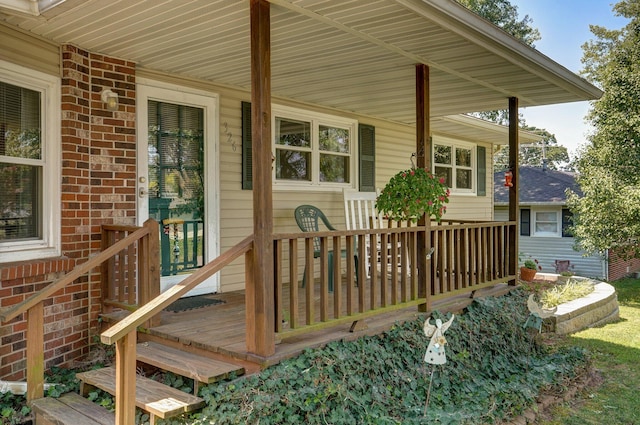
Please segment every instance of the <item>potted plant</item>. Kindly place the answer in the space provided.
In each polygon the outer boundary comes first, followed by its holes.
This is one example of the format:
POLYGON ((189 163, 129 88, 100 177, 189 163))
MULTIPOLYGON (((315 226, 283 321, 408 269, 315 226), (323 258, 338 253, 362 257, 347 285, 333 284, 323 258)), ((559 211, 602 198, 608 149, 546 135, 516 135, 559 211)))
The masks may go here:
POLYGON ((528 255, 524 258, 522 253, 519 258, 521 263, 520 272, 520 278, 525 281, 529 282, 533 281, 538 270, 542 270, 538 260, 528 255))
POLYGON ((444 178, 439 178, 424 168, 414 168, 401 171, 392 177, 377 198, 376 203, 377 210, 391 220, 398 221, 409 221, 416 222, 423 214, 439 222, 446 211, 445 204, 449 202, 450 190, 446 187, 444 178))

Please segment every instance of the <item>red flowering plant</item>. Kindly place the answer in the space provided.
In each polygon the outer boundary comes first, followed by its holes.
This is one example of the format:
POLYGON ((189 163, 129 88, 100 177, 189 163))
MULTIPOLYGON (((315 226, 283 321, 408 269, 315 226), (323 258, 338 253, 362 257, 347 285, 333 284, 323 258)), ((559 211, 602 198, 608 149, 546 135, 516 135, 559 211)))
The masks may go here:
POLYGON ((416 222, 423 214, 439 222, 446 211, 445 204, 449 202, 450 191, 446 186, 443 178, 439 178, 423 168, 415 168, 402 171, 392 177, 377 198, 376 207, 380 213, 386 215, 389 219, 397 221, 408 221, 416 222))

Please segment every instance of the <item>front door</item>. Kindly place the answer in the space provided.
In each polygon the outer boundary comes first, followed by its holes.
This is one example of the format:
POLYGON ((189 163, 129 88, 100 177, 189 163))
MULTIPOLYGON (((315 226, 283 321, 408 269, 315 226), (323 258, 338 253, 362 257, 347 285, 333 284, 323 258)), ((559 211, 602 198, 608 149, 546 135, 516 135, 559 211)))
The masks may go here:
MULTIPOLYGON (((217 159, 215 155, 215 130, 217 99, 213 96, 185 92, 160 84, 151 82, 138 85, 137 93, 138 99, 138 206, 140 222, 152 217, 159 223, 160 249, 161 291, 165 290, 174 285, 218 255, 217 190, 217 159)), ((217 292, 219 283, 217 274, 188 293, 188 296, 217 292)))

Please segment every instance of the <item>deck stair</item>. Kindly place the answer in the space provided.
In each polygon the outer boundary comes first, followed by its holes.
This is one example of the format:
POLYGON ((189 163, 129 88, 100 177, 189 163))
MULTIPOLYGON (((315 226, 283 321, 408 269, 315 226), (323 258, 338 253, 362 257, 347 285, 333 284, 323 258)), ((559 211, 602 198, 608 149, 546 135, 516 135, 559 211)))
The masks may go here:
POLYGON ((102 407, 75 393, 67 393, 58 398, 46 397, 34 400, 31 405, 35 425, 113 425, 115 422, 115 414, 102 407))
POLYGON ((205 357, 155 342, 150 341, 137 344, 136 352, 138 362, 148 364, 156 367, 194 380, 194 394, 198 394, 198 389, 199 383, 209 384, 235 376, 243 375, 245 371, 244 367, 233 364, 223 361, 205 357))
MULTIPOLYGON (((192 395, 148 378, 136 376, 136 406, 150 414, 150 423, 154 424, 156 418, 168 418, 203 408, 205 402, 202 398, 192 395)), ((111 394, 115 393, 116 370, 112 366, 80 373, 75 376, 81 381, 80 394, 86 397, 93 388, 98 388, 111 394)))

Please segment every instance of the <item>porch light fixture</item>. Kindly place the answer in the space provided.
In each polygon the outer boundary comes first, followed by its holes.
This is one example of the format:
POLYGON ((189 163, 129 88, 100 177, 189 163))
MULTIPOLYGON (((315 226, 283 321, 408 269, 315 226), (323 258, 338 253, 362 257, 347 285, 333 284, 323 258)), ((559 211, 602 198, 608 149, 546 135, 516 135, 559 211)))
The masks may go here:
POLYGON ((101 92, 101 99, 104 104, 106 109, 110 111, 118 111, 118 94, 109 89, 106 89, 101 92))

